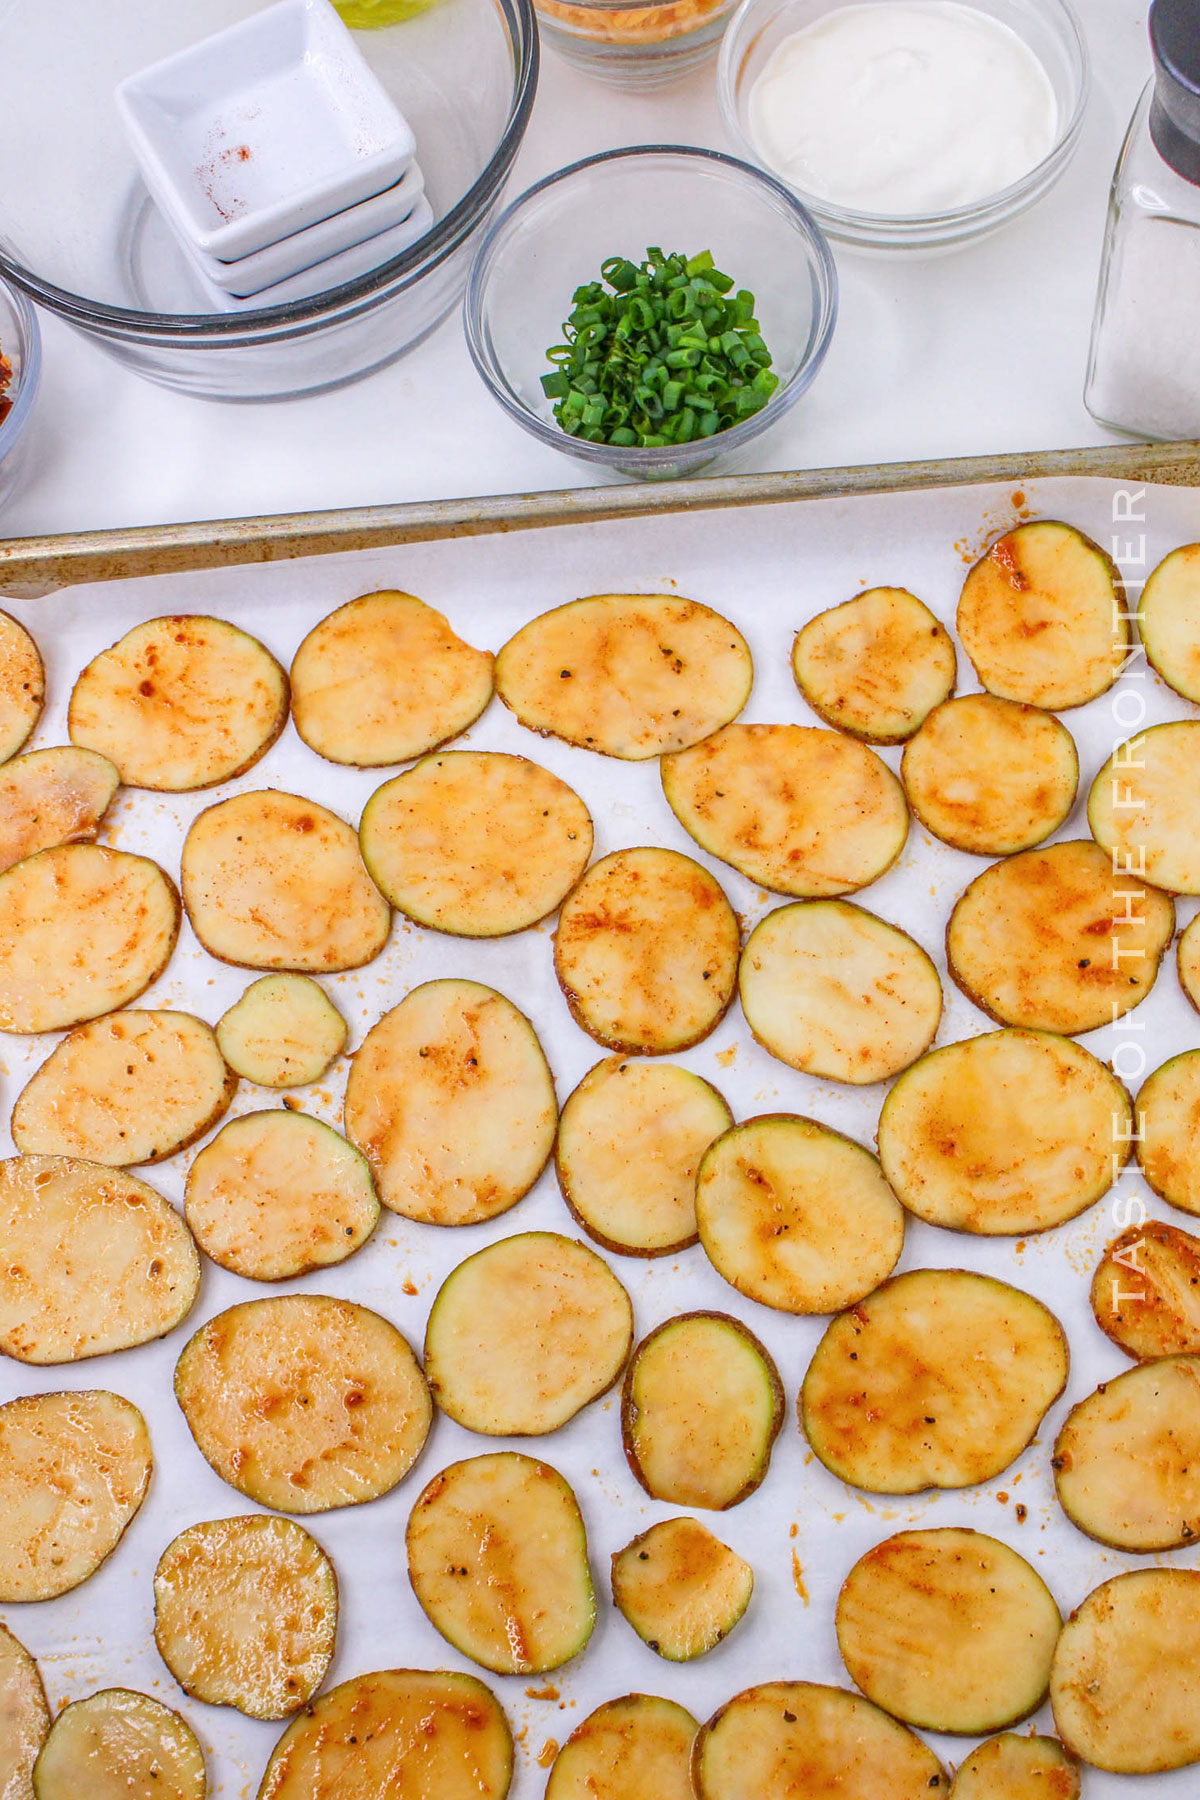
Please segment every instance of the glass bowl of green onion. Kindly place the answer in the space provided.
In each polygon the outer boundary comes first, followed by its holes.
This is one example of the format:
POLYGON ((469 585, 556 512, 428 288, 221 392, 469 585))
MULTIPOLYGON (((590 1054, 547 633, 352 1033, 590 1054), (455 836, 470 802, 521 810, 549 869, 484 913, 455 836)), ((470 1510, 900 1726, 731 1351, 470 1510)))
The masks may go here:
POLYGON ((648 145, 615 150, 575 163, 528 189, 497 219, 480 244, 463 306, 467 341, 476 368, 505 413, 543 443, 591 465, 633 478, 670 479, 737 462, 751 442, 780 421, 813 381, 828 349, 837 311, 837 276, 828 243, 804 205, 770 174, 722 153, 684 146, 648 145))

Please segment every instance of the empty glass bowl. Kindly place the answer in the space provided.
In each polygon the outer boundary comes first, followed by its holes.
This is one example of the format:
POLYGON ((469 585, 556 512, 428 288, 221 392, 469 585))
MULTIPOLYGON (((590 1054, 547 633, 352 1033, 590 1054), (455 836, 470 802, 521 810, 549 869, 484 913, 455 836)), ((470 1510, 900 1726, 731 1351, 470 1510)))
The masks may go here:
POLYGON ((0 282, 0 353, 11 366, 12 378, 3 397, 11 403, 0 423, 0 507, 9 498, 16 486, 26 462, 29 442, 28 429, 39 385, 41 362, 41 339, 35 312, 24 295, 0 282))

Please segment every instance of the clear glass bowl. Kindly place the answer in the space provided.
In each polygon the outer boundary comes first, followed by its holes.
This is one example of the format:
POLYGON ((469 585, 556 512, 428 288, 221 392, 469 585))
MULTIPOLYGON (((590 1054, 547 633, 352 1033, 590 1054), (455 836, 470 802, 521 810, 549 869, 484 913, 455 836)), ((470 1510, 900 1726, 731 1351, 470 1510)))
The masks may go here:
POLYGON ((711 61, 737 0, 662 0, 657 4, 646 4, 646 0, 535 0, 543 42, 588 74, 611 85, 640 89, 657 88, 711 61))
POLYGON ((0 424, 0 508, 15 490, 27 460, 29 440, 28 428, 39 386, 41 366, 41 339, 35 312, 24 295, 0 282, 0 351, 12 367, 12 378, 5 396, 12 404, 0 424))
MULTIPOLYGON (((1045 69, 1058 103, 1058 133, 1052 150, 1025 177, 982 201, 936 213, 901 215, 870 214, 834 205, 797 187, 793 188, 832 238, 861 247, 891 251, 951 248, 988 235, 1035 203, 1063 173, 1077 146, 1090 88, 1087 48, 1081 27, 1067 0, 970 0, 970 4, 1011 29, 1029 46, 1045 69)), ((730 23, 722 45, 718 73, 718 98, 726 127, 737 154, 766 167, 751 137, 748 119, 750 92, 781 40, 824 17, 862 0, 743 0, 730 23)))
POLYGON ((413 127, 436 223, 429 235, 388 263, 329 292, 282 306, 233 314, 207 311, 190 264, 144 189, 116 111, 113 91, 121 78, 258 10, 258 0, 10 0, 4 11, 4 100, 0 112, 0 274, 141 374, 170 387, 217 399, 278 398, 344 384, 397 357, 424 337, 460 298, 478 239, 496 209, 529 119, 537 81, 538 47, 532 0, 441 0, 405 21, 356 34, 357 45, 413 127))
POLYGON ((577 162, 527 190, 491 225, 480 246, 469 280, 464 308, 468 347, 480 375, 508 415, 544 444, 596 467, 642 479, 674 478, 729 461, 782 418, 808 388, 825 358, 836 318, 838 280, 827 242, 803 205, 771 175, 721 153, 687 147, 650 145, 612 151, 577 162), (761 411, 710 438, 679 446, 624 448, 579 440, 560 429, 540 381, 551 369, 544 352, 559 342, 576 286, 599 278, 602 262, 617 254, 639 263, 651 245, 692 255, 709 249, 719 267, 756 296, 756 311, 781 384, 761 411))

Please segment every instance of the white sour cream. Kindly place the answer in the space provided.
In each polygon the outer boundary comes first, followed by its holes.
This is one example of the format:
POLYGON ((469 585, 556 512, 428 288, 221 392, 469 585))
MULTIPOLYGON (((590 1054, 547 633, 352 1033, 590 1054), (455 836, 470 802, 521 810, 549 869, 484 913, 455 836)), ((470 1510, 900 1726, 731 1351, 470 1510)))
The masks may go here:
POLYGON ((761 159, 790 183, 813 197, 847 209, 890 216, 939 212, 988 198, 1023 177, 1052 150, 1058 125, 1056 100, 1048 75, 1036 55, 1009 27, 959 0, 885 0, 839 8, 780 42, 752 87, 749 102, 749 132, 761 159))

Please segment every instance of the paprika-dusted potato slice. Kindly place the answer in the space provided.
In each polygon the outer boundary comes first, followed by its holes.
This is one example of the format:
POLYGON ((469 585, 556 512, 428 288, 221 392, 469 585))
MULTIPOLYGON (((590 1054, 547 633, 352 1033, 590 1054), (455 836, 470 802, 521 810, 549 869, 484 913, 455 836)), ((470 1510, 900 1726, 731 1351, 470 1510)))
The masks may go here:
POLYGON ((692 749, 662 759, 663 794, 682 825, 702 848, 769 890, 797 897, 828 897, 855 891, 878 879, 898 858, 908 835, 909 813, 903 790, 889 768, 872 749, 834 732, 788 724, 731 725, 692 749))
POLYGON ((1004 1733, 981 1744, 959 1765, 950 1792, 950 1800, 1081 1800, 1081 1774, 1078 1762, 1055 1738, 1004 1733))
POLYGON ((533 1186, 548 1162, 554 1143, 557 1109, 553 1078, 532 1024, 503 995, 477 982, 439 979, 415 988, 371 1029, 353 1058, 345 1094, 346 1135, 368 1159, 382 1204, 403 1216, 438 1225, 469 1225, 493 1218, 509 1209, 533 1186))
POLYGON ((506 1800, 513 1770, 513 1744, 506 1717, 491 1691, 475 1677, 456 1672, 389 1670, 354 1677, 317 1698, 286 1728, 270 1758, 257 1800, 314 1800, 318 1796, 350 1800, 431 1800, 506 1800))
POLYGON ((798 902, 767 914, 753 930, 742 953, 739 974, 740 1002, 754 1036, 774 1057, 808 1074, 863 1086, 889 1078, 914 1062, 932 1043, 942 1014, 942 989, 934 963, 908 934, 849 901, 798 902))
POLYGON ((1177 970, 1181 987, 1194 1008, 1200 1012, 1200 914, 1197 914, 1179 936, 1177 948, 1177 970))
POLYGON ((0 1602, 50 1600, 80 1585, 108 1558, 145 1498, 154 1462, 144 1417, 132 1403, 111 1392, 95 1390, 23 1396, 0 1406, 0 1602))
POLYGON ((580 797, 560 777, 522 757, 494 752, 454 751, 430 756, 376 790, 365 806, 359 827, 364 863, 388 901, 416 922, 447 933, 471 937, 497 937, 524 930, 555 911, 586 868, 593 846, 592 818, 580 797))
POLYGON ((199 1449, 219 1476, 248 1497, 283 1512, 306 1514, 367 1501, 390 1490, 406 1475, 423 1447, 433 1415, 427 1385, 407 1340, 385 1318, 356 1303, 323 1295, 293 1294, 241 1303, 215 1316, 193 1336, 178 1359, 174 1392, 199 1449))
POLYGON ((1052 1462, 1059 1501, 1071 1521, 1088 1535, 1115 1548, 1142 1553, 1184 1547, 1200 1540, 1200 1357, 1178 1356, 1150 1361, 1104 1383, 1070 1410, 1057 1438, 1052 1462))
POLYGON ((1152 1189, 1179 1210, 1200 1216, 1200 1050, 1189 1050, 1169 1059, 1149 1075, 1138 1093, 1136 1153, 1143 1175, 1152 1189))
POLYGON ((138 625, 88 664, 76 681, 69 704, 68 727, 72 743, 108 756, 126 785, 173 792, 204 788, 232 779, 258 761, 283 730, 288 715, 289 693, 287 674, 261 642, 227 621, 202 615, 179 615, 153 619, 138 625))
POLYGON ((0 874, 0 1029, 25 1034, 67 1028, 128 1005, 162 973, 174 949, 180 922, 179 896, 172 882, 158 865, 147 858, 96 845, 72 844, 45 849, 0 874))
POLYGON ((715 1648, 741 1620, 749 1604, 754 1586, 753 1567, 693 1518, 681 1517, 660 1521, 612 1556, 612 1584, 614 1604, 650 1649, 673 1662, 689 1661, 715 1648))
POLYGON ((456 635, 443 615, 418 598, 400 591, 379 591, 351 600, 321 621, 302 641, 291 666, 292 714, 298 734, 317 753, 334 762, 369 768, 400 762, 423 755, 467 729, 486 708, 493 692, 491 653, 473 648, 456 635))
POLYGON ((1136 895, 1149 882, 1171 893, 1200 894, 1200 719, 1158 724, 1122 744, 1095 777, 1088 799, 1088 822, 1094 839, 1110 855, 1115 872, 1136 895))
POLYGON ((884 1173, 905 1208, 929 1223, 981 1235, 1009 1235, 1043 1230, 1076 1216, 1107 1192, 1131 1150, 1132 1108, 1126 1089, 1104 1064, 1073 1040, 1043 1032, 1008 1029, 931 1050, 899 1078, 885 1099, 878 1126, 878 1149, 884 1173))
POLYGON ((32 1770, 51 1723, 51 1717, 39 1671, 33 1658, 20 1642, 0 1623, 0 1800, 34 1800, 32 1770))
POLYGON ((1140 1003, 1152 989, 1164 953, 1174 935, 1174 906, 1167 894, 1141 883, 1134 906, 1126 906, 1129 878, 1114 874, 1112 859, 1092 841, 1078 839, 1029 850, 992 865, 975 878, 956 902, 945 933, 949 975, 972 1001, 998 1023, 1068 1034, 1097 1030, 1140 1003))
POLYGON ((278 1280, 341 1262, 361 1246, 375 1229, 380 1209, 366 1159, 333 1128, 301 1112, 279 1109, 242 1115, 228 1122, 194 1159, 187 1177, 185 1204, 186 1217, 199 1244, 215 1262, 237 1274, 259 1281, 278 1280))
POLYGON ((670 1319, 643 1338, 626 1371, 622 1400, 622 1429, 626 1457, 637 1480, 653 1497, 677 1504, 722 1511, 746 1499, 764 1479, 783 1418, 783 1389, 773 1358, 752 1332, 734 1317, 716 1312, 695 1312, 670 1319))
POLYGON ((171 1331, 194 1305, 200 1278, 199 1256, 185 1221, 157 1191, 128 1173, 71 1158, 30 1155, 0 1160, 0 1352, 32 1365, 73 1362, 146 1343, 171 1331))
POLYGON ((120 783, 116 767, 100 754, 65 745, 28 753, 0 769, 0 871, 41 850, 61 844, 93 839, 120 783))
POLYGON ((931 710, 954 692, 957 659, 950 635, 922 602, 904 588, 877 586, 815 616, 797 633, 792 652, 792 669, 799 690, 812 709, 829 724, 873 744, 897 744, 910 737, 931 710))
POLYGON ((49 1155, 70 1155, 116 1167, 159 1162, 193 1143, 224 1115, 237 1088, 237 1076, 225 1062, 211 1028, 193 1015, 173 1011, 127 1010, 108 1014, 78 1027, 62 1040, 21 1092, 12 1111, 12 1136, 19 1150, 49 1155))
POLYGON ((611 1251, 650 1258, 677 1252, 697 1242, 694 1182, 702 1153, 734 1120, 723 1097, 704 1078, 678 1065, 612 1057, 595 1064, 566 1101, 560 1118, 555 1154, 560 1189, 573 1216, 595 1241, 611 1251))
POLYGON ((996 539, 967 575, 957 609, 958 633, 982 685, 996 696, 1053 710, 1079 706, 1105 692, 1116 679, 1131 642, 1120 572, 1104 550, 1079 530, 1058 521, 1042 520, 1023 523, 996 539))
POLYGON ((496 691, 525 727, 624 760, 645 760, 692 745, 735 718, 749 698, 753 677, 751 653, 740 631, 709 607, 676 595, 601 594, 570 602, 530 621, 503 648, 496 659, 496 691))
POLYGON ((619 1380, 633 1343, 633 1311, 629 1295, 604 1261, 585 1245, 552 1232, 536 1231, 501 1240, 470 1256, 445 1279, 430 1310, 425 1339, 424 1367, 435 1402, 457 1423, 487 1436, 539 1436, 556 1429, 619 1380))
POLYGON ((634 1693, 604 1703, 578 1725, 556 1755, 545 1790, 545 1800, 643 1800, 652 1793, 654 1800, 694 1800, 689 1773, 692 1746, 697 1728, 696 1720, 682 1706, 666 1698, 634 1693))
POLYGON ((1129 1355, 1141 1361, 1178 1354, 1200 1354, 1200 1238, 1154 1219, 1130 1228, 1111 1242, 1096 1268, 1091 1285, 1091 1307, 1101 1329, 1129 1355))
POLYGON ((598 1042, 624 1054, 664 1055, 695 1045, 714 1029, 731 1001, 736 982, 740 934, 736 915, 718 882, 693 859, 669 849, 646 846, 614 852, 592 865, 563 905, 555 937, 555 969, 575 1022, 598 1042))
POLYGON ((231 1706, 252 1718, 281 1719, 307 1705, 323 1679, 334 1650, 338 1616, 338 1588, 333 1566, 319 1544, 295 1521, 262 1514, 199 1522, 179 1534, 165 1549, 154 1574, 155 1640, 166 1665, 185 1692, 209 1704, 231 1706))
POLYGON ((966 1528, 902 1531, 871 1548, 850 1570, 837 1601, 836 1628, 841 1654, 853 1681, 877 1706, 908 1723, 941 1732, 975 1735, 1017 1722, 1039 1707, 1047 1693, 1052 1656, 1062 1623, 1057 1604, 1043 1580, 1021 1555, 995 1538, 966 1528))
POLYGON ((45 696, 45 680, 42 659, 33 638, 19 622, 6 613, 0 611, 0 763, 6 762, 18 752, 31 734, 41 714, 45 696))
POLYGON ((319 983, 301 974, 284 973, 259 977, 217 1023, 216 1038, 227 1063, 241 1076, 265 1087, 283 1088, 307 1085, 318 1080, 344 1048, 349 1032, 345 1021, 319 983))
POLYGON ((203 1753, 195 1733, 181 1715, 143 1692, 111 1687, 69 1704, 57 1716, 35 1765, 33 1783, 36 1800, 139 1800, 205 1800, 207 1785, 203 1753))
POLYGON ((1172 551, 1154 569, 1143 587, 1137 616, 1140 637, 1150 664, 1168 685, 1191 702, 1200 702, 1200 544, 1191 543, 1172 551))
POLYGON ((503 1674, 538 1674, 557 1668, 580 1652, 592 1633, 596 1611, 583 1519, 571 1487, 553 1467, 515 1452, 501 1452, 456 1462, 436 1476, 417 1499, 407 1529, 408 1570, 416 1597, 431 1622, 453 1647, 484 1667, 503 1674))
POLYGON ((1047 1410, 1064 1389, 1068 1370, 1068 1343, 1059 1321, 1039 1300, 1001 1281, 965 1270, 924 1269, 901 1274, 830 1323, 810 1363, 800 1394, 800 1423, 813 1451, 831 1472, 849 1484, 872 1492, 904 1494, 931 1488, 964 1488, 989 1479, 1008 1467, 1033 1439, 1047 1410))
POLYGON ((904 1215, 874 1156, 859 1144, 815 1120, 788 1114, 764 1115, 733 1126, 707 1150, 701 1162, 696 1186, 696 1212, 700 1241, 718 1273, 749 1298, 787 1313, 836 1312, 873 1291, 893 1271, 904 1244, 904 1215))
POLYGON ((900 775, 913 814, 934 836, 956 848, 976 855, 1001 856, 1029 849, 1053 834, 1071 813, 1078 787, 1079 761, 1074 739, 1053 713, 985 693, 957 697, 934 709, 905 747, 900 775))

